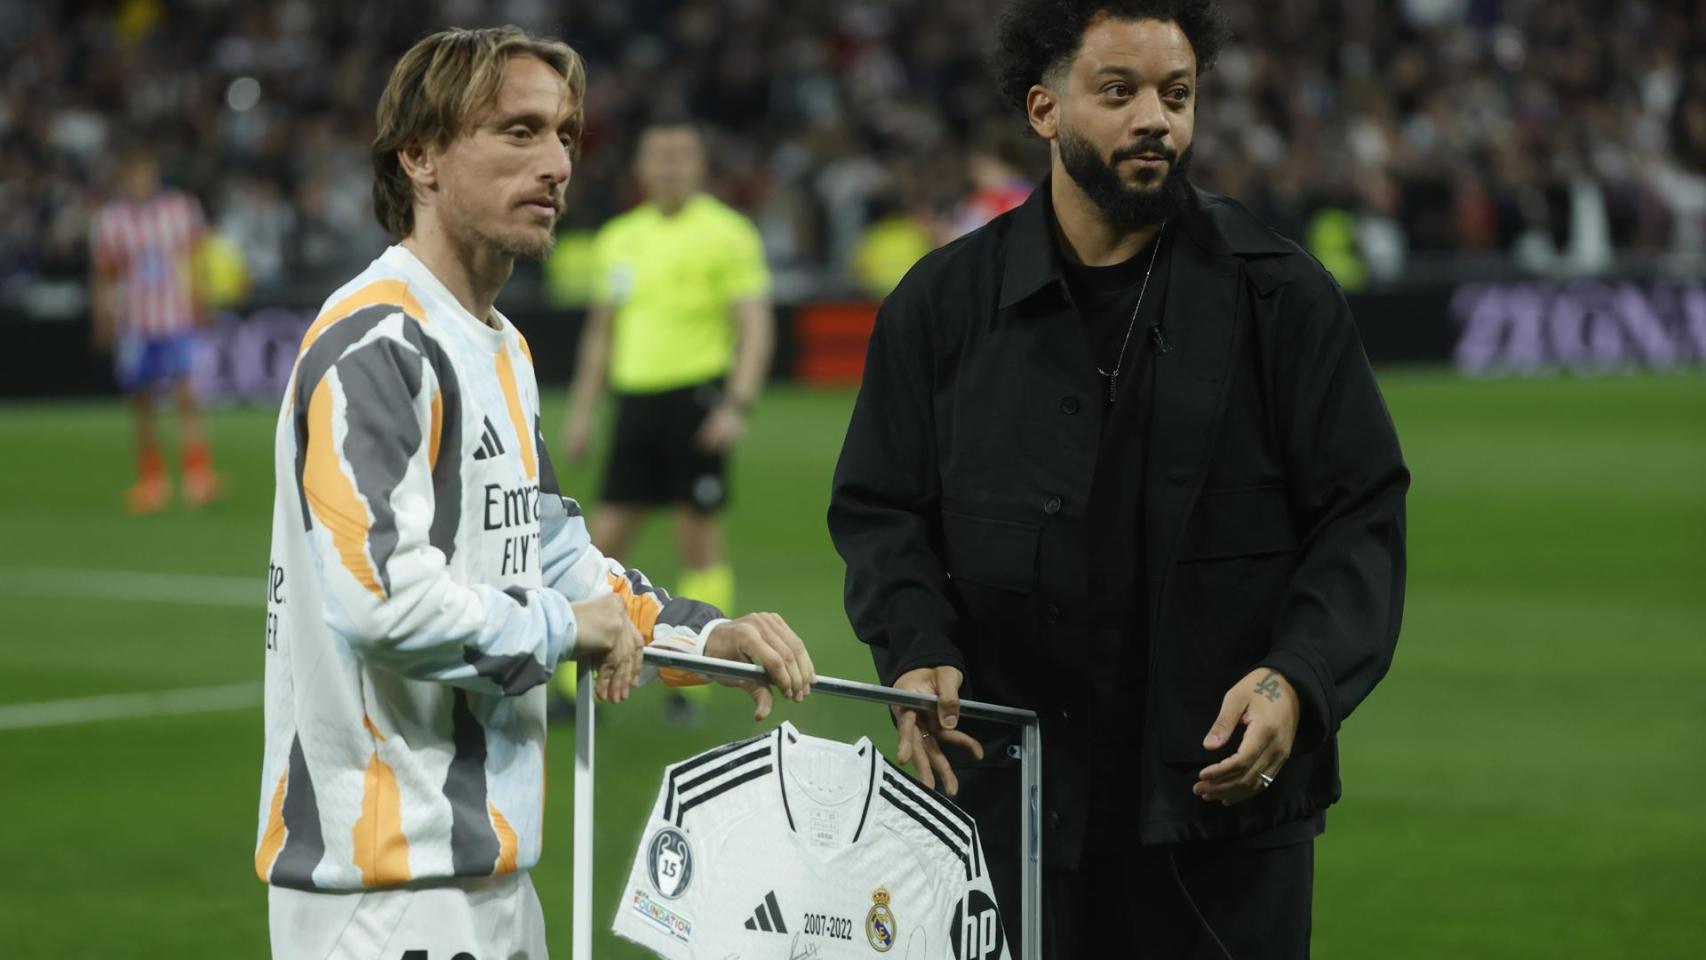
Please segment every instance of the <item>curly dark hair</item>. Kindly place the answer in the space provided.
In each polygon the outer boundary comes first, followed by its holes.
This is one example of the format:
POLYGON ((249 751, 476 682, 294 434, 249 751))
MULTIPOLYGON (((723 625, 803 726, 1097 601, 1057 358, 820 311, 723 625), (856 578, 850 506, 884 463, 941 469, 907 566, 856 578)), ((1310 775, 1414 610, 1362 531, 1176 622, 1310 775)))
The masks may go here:
POLYGON ((1052 72, 1070 62, 1080 48, 1086 27, 1102 13, 1123 20, 1151 19, 1176 22, 1190 42, 1196 55, 1199 75, 1212 67, 1232 32, 1215 0, 1014 0, 1004 10, 998 23, 996 44, 992 52, 992 69, 1004 100, 1023 109, 1029 89, 1052 72))

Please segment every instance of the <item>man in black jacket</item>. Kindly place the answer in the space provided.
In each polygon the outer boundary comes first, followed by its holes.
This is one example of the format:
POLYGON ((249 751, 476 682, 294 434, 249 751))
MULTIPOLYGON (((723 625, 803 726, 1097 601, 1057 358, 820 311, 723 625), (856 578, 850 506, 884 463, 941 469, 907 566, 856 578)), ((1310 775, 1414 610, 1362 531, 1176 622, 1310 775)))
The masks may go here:
POLYGON ((942 696, 936 715, 898 711, 899 758, 961 800, 980 821, 1009 935, 1016 935, 1019 815, 1010 732, 957 721, 960 696, 1035 708, 1044 717, 1045 956, 1305 957, 1308 953, 1314 842, 1339 791, 1336 730, 1388 669, 1398 634, 1404 583, 1404 499, 1410 476, 1339 287, 1315 261, 1232 202, 1187 182, 1198 80, 1228 35, 1212 0, 1016 0, 1002 20, 996 67, 1006 96, 1051 147, 1052 175, 1022 207, 922 260, 881 308, 864 379, 835 476, 829 528, 847 567, 846 607, 885 684, 942 696), (965 749, 950 764, 943 743, 965 749))

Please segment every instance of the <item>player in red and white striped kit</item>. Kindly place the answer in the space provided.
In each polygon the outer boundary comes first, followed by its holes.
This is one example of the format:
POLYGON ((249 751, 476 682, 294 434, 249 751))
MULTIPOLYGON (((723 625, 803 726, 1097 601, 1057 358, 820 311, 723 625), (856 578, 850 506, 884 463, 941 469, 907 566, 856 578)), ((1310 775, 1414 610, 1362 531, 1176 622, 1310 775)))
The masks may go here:
POLYGON ((181 430, 184 498, 195 506, 217 498, 220 480, 214 471, 198 403, 188 380, 196 334, 206 315, 193 284, 192 255, 207 228, 199 202, 185 191, 162 188, 154 156, 144 150, 135 150, 122 161, 119 180, 120 195, 99 209, 93 220, 91 241, 94 333, 98 347, 113 349, 116 379, 131 401, 137 446, 138 480, 127 492, 126 505, 134 514, 161 510, 170 498, 170 486, 158 440, 155 413, 157 396, 169 392, 176 400, 181 430))

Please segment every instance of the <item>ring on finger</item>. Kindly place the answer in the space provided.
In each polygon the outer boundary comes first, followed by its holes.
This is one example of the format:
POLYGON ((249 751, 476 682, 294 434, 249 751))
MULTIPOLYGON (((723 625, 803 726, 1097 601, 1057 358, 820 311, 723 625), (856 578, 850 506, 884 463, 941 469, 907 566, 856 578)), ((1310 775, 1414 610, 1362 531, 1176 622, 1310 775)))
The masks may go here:
POLYGON ((1263 790, 1272 786, 1275 781, 1274 777, 1267 773, 1263 772, 1258 774, 1258 777, 1261 782, 1263 790))

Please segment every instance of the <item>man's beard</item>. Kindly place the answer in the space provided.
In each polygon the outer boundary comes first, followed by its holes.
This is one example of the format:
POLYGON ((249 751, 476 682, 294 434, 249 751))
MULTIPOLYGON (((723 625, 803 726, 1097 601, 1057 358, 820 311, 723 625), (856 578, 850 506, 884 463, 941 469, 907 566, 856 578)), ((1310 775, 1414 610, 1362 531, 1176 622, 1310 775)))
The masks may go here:
POLYGON ((530 231, 526 233, 488 230, 476 225, 477 219, 466 211, 453 204, 447 204, 452 210, 446 220, 460 228, 452 231, 466 239, 462 242, 472 241, 471 246, 487 249, 511 260, 522 259, 541 261, 549 256, 555 245, 555 219, 552 227, 542 238, 530 231))
POLYGON ((542 238, 511 236, 492 236, 482 234, 482 238, 487 244, 498 252, 513 259, 523 259, 542 261, 547 258, 554 248, 555 236, 553 232, 542 238))
POLYGON ((1144 138, 1115 152, 1110 160, 1105 160, 1091 143, 1062 125, 1057 139, 1063 167, 1068 175, 1092 201, 1112 226, 1125 229, 1135 229, 1157 225, 1174 216, 1183 206, 1189 193, 1190 146, 1180 153, 1166 147, 1156 138, 1144 138), (1160 155, 1168 164, 1166 175, 1158 185, 1131 186, 1121 178, 1116 168, 1117 163, 1145 154, 1160 155))

